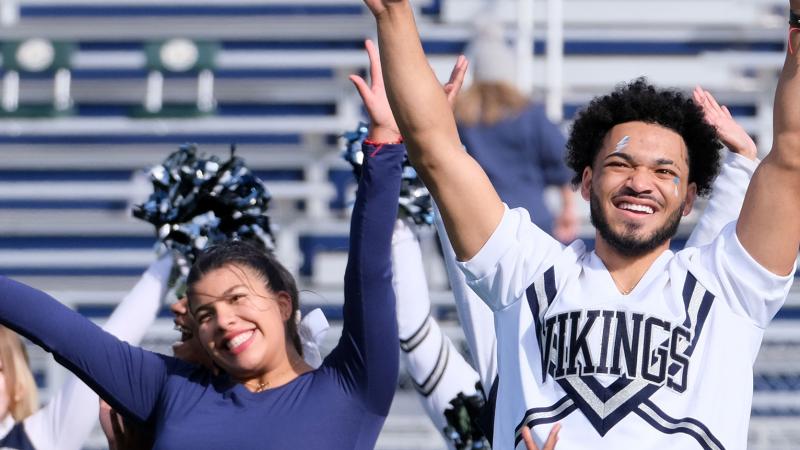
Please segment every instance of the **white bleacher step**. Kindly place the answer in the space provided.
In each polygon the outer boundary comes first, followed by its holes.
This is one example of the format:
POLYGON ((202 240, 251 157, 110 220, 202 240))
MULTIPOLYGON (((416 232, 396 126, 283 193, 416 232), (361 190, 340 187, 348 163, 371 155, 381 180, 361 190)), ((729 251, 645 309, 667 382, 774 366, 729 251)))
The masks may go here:
MULTIPOLYGON (((316 69, 320 68, 343 69, 367 68, 368 64, 368 58, 363 50, 336 49, 330 50, 301 49, 295 50, 241 50, 221 49, 215 60, 217 69, 239 70, 270 69, 316 69)), ((77 70, 129 69, 143 69, 147 65, 143 51, 127 50, 110 51, 88 50, 80 50, 74 54, 73 67, 77 70)), ((364 34, 354 34, 355 39, 364 34)))
MULTIPOLYGON (((289 103, 295 105, 327 103, 333 104, 339 99, 347 86, 341 81, 315 78, 307 80, 264 78, 216 78, 215 83, 215 99, 218 103, 259 104, 289 103)), ((146 74, 138 78, 129 78, 115 79, 111 78, 93 79, 75 78, 72 84, 72 100, 81 106, 88 105, 118 104, 129 105, 131 110, 140 104, 146 93, 146 74)), ((196 100, 197 92, 197 83, 195 78, 168 79, 165 83, 164 100, 165 104, 174 103, 190 104, 196 100)), ((19 97, 30 103, 49 101, 52 80, 35 80, 24 83, 19 97)), ((353 73, 362 65, 354 65, 353 73)))
MULTIPOLYGON (((29 199, 44 200, 118 200, 125 201, 131 198, 132 183, 126 181, 120 182, 111 181, 95 182, 49 182, 0 182, 0 199, 7 200, 25 200, 29 199)), ((271 181, 268 187, 274 199, 279 200, 301 200, 325 198, 331 199, 335 193, 333 188, 328 182, 318 183, 303 181, 290 182, 284 181, 271 181)))
MULTIPOLYGON (((148 6, 171 6, 175 7, 188 6, 224 6, 228 7, 245 6, 280 5, 292 4, 292 1, 281 0, 168 0, 53 0, 16 0, 22 6, 96 6, 101 7, 116 6, 125 7, 148 6)), ((313 6, 322 6, 358 5, 362 4, 361 0, 296 0, 295 4, 313 6)))
MULTIPOLYGON (((136 7, 145 6, 168 6, 172 7, 191 6, 214 6, 229 7, 252 6, 281 5, 306 6, 363 6, 363 0, 134 0, 15 0, 20 6, 97 6, 101 7, 118 6, 136 7)), ((414 6, 426 6, 431 4, 434 0, 411 0, 414 6)))
POLYGON ((800 448, 800 430, 797 417, 751 417, 747 448, 751 450, 795 450, 800 448))
MULTIPOLYGON (((765 85, 745 74, 747 60, 731 59, 722 59, 709 54, 699 55, 645 55, 636 57, 607 55, 599 56, 578 55, 565 57, 563 71, 564 91, 573 94, 587 92, 594 94, 605 94, 616 85, 645 75, 651 82, 662 86, 690 89, 699 84, 712 91, 723 90, 728 91, 735 87, 739 91, 760 93, 765 90, 765 85), (588 72, 593 76, 587 77, 588 72)), ((433 55, 429 59, 434 70, 440 80, 446 80, 452 70, 456 56, 433 55)), ((534 87, 540 90, 546 88, 546 64, 535 64, 533 73, 534 87)), ((774 60, 775 54, 765 57, 774 60)), ((765 65, 759 61, 759 66, 765 65)))
POLYGON ((77 249, 55 250, 26 250, 0 249, 0 273, 8 269, 30 269, 46 267, 51 268, 95 268, 99 267, 108 268, 145 268, 154 260, 154 251, 149 249, 138 250, 134 249, 77 249))
MULTIPOLYGON (((627 55, 566 55, 564 61, 565 85, 570 86, 608 86, 643 75, 648 75, 658 82, 664 82, 668 85, 689 85, 700 84, 716 88, 729 88, 731 80, 740 82, 742 70, 753 67, 764 68, 779 68, 782 61, 780 52, 746 52, 726 51, 704 53, 697 55, 669 55, 649 54, 633 56, 627 55), (584 77, 584 73, 592 73, 594 77, 584 77)), ((362 50, 299 50, 295 51, 275 50, 225 50, 218 55, 219 68, 243 70, 288 68, 302 69, 307 68, 357 69, 367 67, 368 61, 362 50)), ((118 52, 84 51, 76 54, 75 67, 88 69, 141 68, 145 65, 140 52, 118 52)), ((448 79, 456 55, 428 55, 432 65, 440 79, 448 79)), ((534 84, 544 86, 546 65, 537 63, 534 67, 534 84)))
MULTIPOLYGON (((591 25, 621 28, 628 26, 651 26, 678 25, 684 27, 737 27, 750 28, 783 22, 783 15, 778 18, 777 7, 781 12, 786 3, 778 0, 738 1, 708 0, 618 0, 599 2, 588 0, 572 0, 563 2, 563 14, 565 25, 574 27, 591 25), (733 11, 737 14, 720 14, 720 11, 733 11)), ((472 23, 477 16, 493 14, 498 18, 510 23, 515 23, 519 13, 519 2, 515 0, 495 0, 492 4, 492 9, 487 8, 487 2, 480 0, 443 0, 441 18, 444 22, 457 23, 472 23)), ((536 26, 545 26, 547 16, 547 2, 535 2, 533 15, 536 26)))
MULTIPOLYGON (((168 143, 142 144, 72 144, 66 142, 58 144, 0 144, 0 169, 33 169, 72 170, 90 168, 95 169, 127 169, 131 170, 148 169, 164 160, 167 156, 178 149, 180 145, 168 143)), ((236 155, 244 159, 251 170, 302 169, 313 163, 322 163, 333 168, 349 168, 348 164, 341 158, 339 149, 322 144, 318 145, 306 144, 292 145, 236 144, 236 155)), ((215 155, 225 160, 230 154, 230 144, 203 144, 198 147, 200 154, 215 155)), ((267 187, 271 187, 271 182, 267 181, 267 187)))
POLYGON ((150 224, 138 219, 133 218, 129 211, 119 212, 88 210, 52 210, 54 211, 4 209, 0 217, 0 235, 7 237, 12 236, 51 236, 55 234, 63 236, 154 236, 154 227, 150 224))
POLYGON ((389 415, 381 431, 376 446, 376 450, 403 450, 407 449, 424 450, 442 450, 446 447, 442 438, 425 412, 416 393, 411 391, 398 391, 395 395, 389 415))
POLYGON ((754 395, 752 405, 753 409, 770 408, 786 409, 795 408, 800 409, 800 393, 794 392, 778 391, 780 392, 759 392, 754 395))
MULTIPOLYGON (((315 254, 312 265, 312 271, 311 284, 318 286, 333 286, 338 287, 343 285, 344 275, 348 258, 347 251, 320 251, 315 254)), ((449 283, 442 259, 433 245, 423 241, 422 245, 424 270, 426 275, 428 286, 431 291, 443 292, 448 289, 449 283)))
POLYGON ((342 285, 347 261, 347 253, 343 251, 339 252, 322 251, 317 253, 314 257, 312 267, 312 282, 314 285, 327 286, 338 286, 342 285))
POLYGON ((315 134, 319 135, 332 134, 336 135, 353 126, 337 116, 279 116, 277 117, 211 117, 184 119, 156 119, 146 120, 118 117, 78 118, 72 117, 47 120, 21 119, 7 119, 0 122, 0 134, 12 136, 84 136, 99 135, 108 136, 137 134, 163 136, 171 134, 190 134, 200 135, 221 134, 230 135, 237 134, 246 135, 250 134, 291 133, 315 134))
POLYGON ((301 41, 366 37, 374 34, 374 19, 365 15, 297 17, 255 15, 250 17, 232 16, 218 16, 160 17, 156 18, 144 16, 118 17, 45 17, 27 18, 12 26, 0 27, 0 39, 13 40, 42 37, 62 40, 101 41, 138 41, 143 39, 154 40, 174 38, 241 40, 260 39, 291 39, 301 41))

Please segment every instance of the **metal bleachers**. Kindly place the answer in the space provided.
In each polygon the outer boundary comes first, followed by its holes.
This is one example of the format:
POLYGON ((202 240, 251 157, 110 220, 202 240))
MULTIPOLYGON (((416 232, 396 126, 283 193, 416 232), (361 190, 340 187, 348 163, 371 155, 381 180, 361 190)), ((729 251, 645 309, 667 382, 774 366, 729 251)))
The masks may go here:
MULTIPOLYGON (((300 278, 303 308, 322 307, 334 325, 328 339, 333 346, 341 315, 341 282, 347 246, 347 191, 352 188, 350 169, 338 156, 337 134, 353 128, 361 116, 360 103, 346 76, 367 69, 362 40, 375 34, 374 22, 359 0, 0 0, 0 42, 39 38, 69 42, 75 46, 71 58, 71 108, 63 114, 35 118, 10 114, 0 120, 0 271, 42 288, 93 319, 103 321, 153 258, 153 228, 130 217, 129 207, 149 190, 140 171, 154 165, 184 142, 199 143, 200 150, 225 157, 232 142, 274 195, 271 211, 277 230, 279 258, 300 278), (213 111, 190 117, 136 114, 146 100, 149 72, 146 46, 173 37, 214 43, 218 47, 213 66, 213 111)), ((773 0, 714 1, 710 0, 616 0, 606 4, 587 0, 564 1, 563 128, 592 96, 609 91, 615 84, 643 75, 658 83, 687 90, 700 83, 728 105, 765 152, 771 139, 771 97, 784 46, 784 2, 773 0)), ((767 330, 756 368, 750 448, 800 448, 800 290, 797 282, 786 306, 767 330)), ((415 0, 422 38, 433 68, 443 80, 473 34, 474 15, 493 3, 500 18, 509 24, 508 39, 514 39, 515 2, 510 0, 415 0)), ((401 388, 379 444, 380 449, 440 449, 444 447, 410 391, 401 388)), ((435 314, 453 339, 462 339, 437 253, 431 245, 427 252, 435 314)), ((547 2, 534 3, 534 97, 541 100, 548 96, 545 47, 547 2)), ((196 75, 168 73, 164 76, 164 102, 193 103, 199 89, 196 75)), ((22 74, 19 99, 38 104, 52 101, 51 78, 22 74)), ((64 375, 42 351, 33 350, 34 365, 46 396, 64 375)), ((165 311, 146 338, 146 347, 167 352, 175 334, 165 311)), ((584 208, 582 238, 594 238, 584 208)), ((697 216, 693 214, 679 233, 684 240, 697 216)), ((90 448, 103 448, 102 438, 95 436, 90 448)))

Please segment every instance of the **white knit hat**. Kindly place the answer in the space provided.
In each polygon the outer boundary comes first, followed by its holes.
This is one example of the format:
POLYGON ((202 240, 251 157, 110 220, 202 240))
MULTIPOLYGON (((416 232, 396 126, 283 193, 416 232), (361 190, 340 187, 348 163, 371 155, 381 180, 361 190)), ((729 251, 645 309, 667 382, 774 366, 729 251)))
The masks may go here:
POLYGON ((477 36, 470 42, 465 53, 470 57, 474 75, 474 82, 487 82, 492 83, 503 82, 511 84, 515 83, 516 66, 514 53, 505 40, 502 26, 499 22, 490 21, 477 25, 477 36))

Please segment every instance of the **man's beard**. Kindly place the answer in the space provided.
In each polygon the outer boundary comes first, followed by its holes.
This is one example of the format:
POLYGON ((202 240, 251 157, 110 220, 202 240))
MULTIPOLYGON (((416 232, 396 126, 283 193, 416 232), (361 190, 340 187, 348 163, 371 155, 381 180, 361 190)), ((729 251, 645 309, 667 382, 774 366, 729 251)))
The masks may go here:
POLYGON ((618 233, 612 230, 600 201, 592 190, 590 194, 590 221, 599 233, 600 237, 621 255, 629 257, 639 257, 651 252, 673 237, 677 232, 685 202, 670 216, 662 227, 654 231, 649 237, 636 237, 636 227, 625 223, 626 232, 618 233))

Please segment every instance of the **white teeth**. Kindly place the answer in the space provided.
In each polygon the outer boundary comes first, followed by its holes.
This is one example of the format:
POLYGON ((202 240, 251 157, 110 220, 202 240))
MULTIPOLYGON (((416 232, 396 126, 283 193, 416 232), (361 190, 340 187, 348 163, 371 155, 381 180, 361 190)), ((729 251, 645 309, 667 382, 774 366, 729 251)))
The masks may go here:
POLYGON ((239 334, 227 342, 227 346, 229 350, 231 350, 237 347, 242 344, 246 341, 253 335, 253 330, 239 334))
POLYGON ((174 329, 180 333, 180 337, 178 342, 185 342, 192 338, 193 336, 192 331, 187 328, 177 324, 175 324, 174 329))
POLYGON ((653 214, 654 210, 650 207, 645 205, 639 205, 628 203, 622 203, 619 207, 620 209, 624 209, 633 211, 642 212, 649 214, 653 214))

